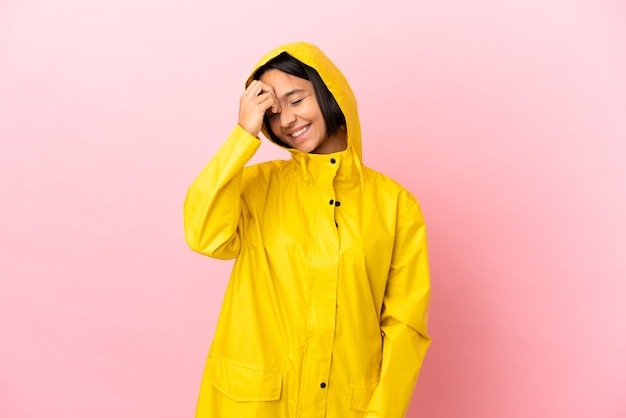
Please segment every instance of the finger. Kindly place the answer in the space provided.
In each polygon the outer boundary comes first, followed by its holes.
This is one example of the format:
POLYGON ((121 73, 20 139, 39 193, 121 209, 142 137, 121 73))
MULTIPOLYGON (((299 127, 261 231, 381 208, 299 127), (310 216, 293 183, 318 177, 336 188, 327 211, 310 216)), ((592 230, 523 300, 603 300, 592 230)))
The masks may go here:
POLYGON ((259 82, 261 89, 263 93, 269 93, 276 97, 276 94, 273 87, 269 85, 264 83, 259 80, 259 82))
POLYGON ((273 100, 272 107, 272 112, 276 113, 280 112, 280 103, 276 95, 275 91, 273 87, 267 84, 263 83, 259 81, 261 85, 262 89, 262 91, 259 95, 263 95, 267 94, 271 96, 273 100))
POLYGON ((272 113, 278 113, 281 111, 281 107, 280 103, 274 94, 270 92, 264 92, 258 96, 257 100, 257 104, 263 107, 264 112, 271 108, 272 113))
POLYGON ((272 94, 272 97, 273 101, 271 109, 273 113, 279 113, 281 112, 281 108, 280 103, 276 97, 276 96, 272 94))
POLYGON ((264 93, 258 98, 262 99, 258 103, 263 105, 264 111, 271 109, 272 113, 278 113, 282 110, 280 104, 276 98, 272 94, 268 93, 264 93))
POLYGON ((263 111, 264 112, 271 108, 274 113, 276 113, 277 104, 275 99, 271 94, 267 93, 262 93, 264 94, 259 95, 257 99, 257 104, 263 111))
POLYGON ((250 97, 250 98, 258 96, 261 92, 262 90, 262 86, 260 81, 258 80, 253 80, 250 84, 246 89, 243 96, 250 97))

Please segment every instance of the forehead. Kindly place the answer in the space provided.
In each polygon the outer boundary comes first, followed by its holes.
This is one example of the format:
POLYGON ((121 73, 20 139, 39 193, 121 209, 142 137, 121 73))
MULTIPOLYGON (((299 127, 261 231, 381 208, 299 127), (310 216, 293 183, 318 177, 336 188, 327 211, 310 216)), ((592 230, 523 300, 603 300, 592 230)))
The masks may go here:
POLYGON ((272 69, 267 71, 260 77, 260 81, 272 87, 278 97, 280 97, 294 90, 304 90, 308 92, 312 91, 312 83, 308 80, 292 75, 276 69, 272 69))

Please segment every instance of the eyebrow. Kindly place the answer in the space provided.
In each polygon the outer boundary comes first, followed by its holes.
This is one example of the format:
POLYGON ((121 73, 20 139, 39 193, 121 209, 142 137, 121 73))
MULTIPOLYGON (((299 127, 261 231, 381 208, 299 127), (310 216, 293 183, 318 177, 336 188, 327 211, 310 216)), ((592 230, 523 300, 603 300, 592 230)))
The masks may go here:
POLYGON ((303 89, 295 89, 288 92, 283 95, 283 98, 287 98, 295 94, 301 93, 306 91, 303 89))

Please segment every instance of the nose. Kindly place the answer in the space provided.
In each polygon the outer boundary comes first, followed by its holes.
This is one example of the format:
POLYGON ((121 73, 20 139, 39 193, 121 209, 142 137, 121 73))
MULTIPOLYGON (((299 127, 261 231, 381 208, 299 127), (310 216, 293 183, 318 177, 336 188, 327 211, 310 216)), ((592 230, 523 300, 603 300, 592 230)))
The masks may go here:
POLYGON ((294 123, 296 119, 295 114, 285 107, 283 107, 279 115, 280 119, 280 123, 282 128, 286 128, 290 126, 294 123))

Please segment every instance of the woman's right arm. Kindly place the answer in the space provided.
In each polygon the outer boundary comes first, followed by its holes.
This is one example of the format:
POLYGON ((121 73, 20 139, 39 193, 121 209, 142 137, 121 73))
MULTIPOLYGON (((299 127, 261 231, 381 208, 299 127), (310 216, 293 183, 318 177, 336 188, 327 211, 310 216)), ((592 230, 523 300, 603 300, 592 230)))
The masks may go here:
POLYGON ((241 216, 241 199, 243 171, 244 166, 254 154, 260 145, 260 140, 244 130, 241 126, 237 125, 215 156, 210 161, 194 181, 188 190, 184 205, 184 215, 185 235, 188 245, 195 251, 214 258, 227 259, 235 258, 239 254, 240 244, 240 238, 237 232, 241 216))
POLYGON ((238 124, 217 153, 205 167, 189 188, 184 205, 185 238, 188 244, 194 251, 213 257, 223 259, 233 259, 239 254, 240 244, 239 230, 241 217, 243 169, 260 145, 260 141, 257 137, 261 128, 265 112, 271 107, 274 112, 279 109, 273 90, 256 79, 250 84, 241 97, 238 124))

